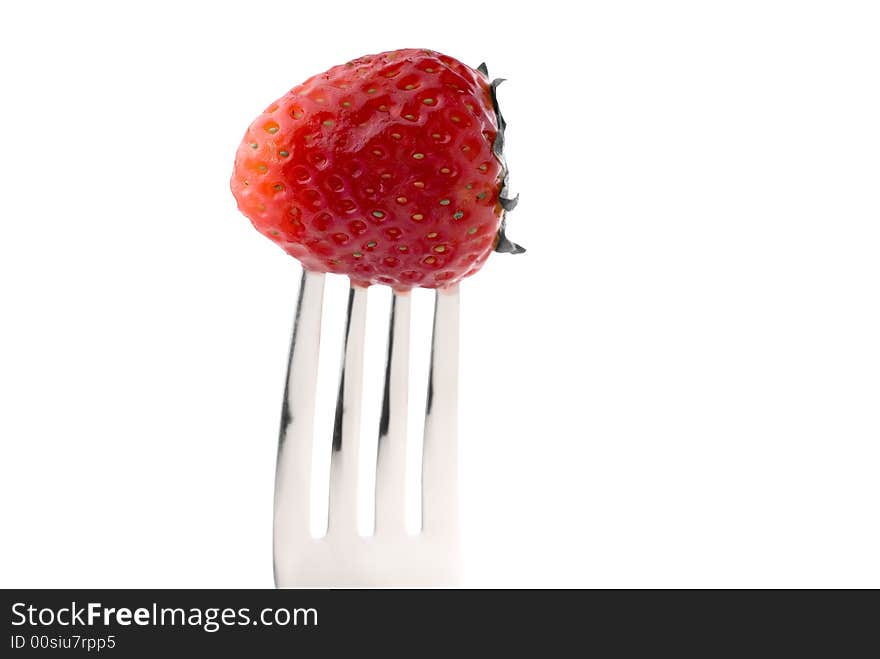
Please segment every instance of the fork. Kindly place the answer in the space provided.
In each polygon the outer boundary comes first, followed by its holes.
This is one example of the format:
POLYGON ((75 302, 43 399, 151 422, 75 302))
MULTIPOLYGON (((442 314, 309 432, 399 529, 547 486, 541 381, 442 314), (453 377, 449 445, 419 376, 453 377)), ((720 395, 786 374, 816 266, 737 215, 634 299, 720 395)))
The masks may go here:
POLYGON ((391 302, 388 343, 376 463, 375 527, 372 535, 360 536, 357 526, 357 479, 361 425, 365 323, 368 289, 354 284, 349 289, 342 363, 333 429, 327 531, 320 539, 310 534, 310 516, 315 407, 325 274, 303 269, 297 304, 283 404, 276 470, 273 536, 274 574, 276 587, 451 586, 458 583, 460 572, 457 465, 457 417, 459 294, 458 285, 436 290, 423 441, 422 476, 422 524, 419 534, 408 534, 405 522, 405 454, 409 379, 410 293, 394 291, 391 302))

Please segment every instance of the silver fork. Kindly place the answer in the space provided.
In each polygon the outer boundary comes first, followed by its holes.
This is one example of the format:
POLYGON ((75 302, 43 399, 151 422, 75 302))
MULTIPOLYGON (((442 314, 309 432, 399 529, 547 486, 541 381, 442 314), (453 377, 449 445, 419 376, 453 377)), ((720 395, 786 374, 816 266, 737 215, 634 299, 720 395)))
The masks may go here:
POLYGON ((319 539, 310 534, 310 499, 316 389, 325 274, 304 270, 296 309, 279 439, 274 508, 274 572, 276 586, 450 586, 459 582, 459 552, 457 460, 457 404, 459 295, 457 286, 436 291, 422 458, 422 526, 419 534, 408 534, 405 525, 405 453, 409 378, 410 294, 394 292, 392 299, 376 468, 375 527, 373 535, 360 536, 357 527, 357 472, 360 432, 365 324, 368 289, 352 286, 349 292, 343 356, 332 443, 327 534, 319 539))

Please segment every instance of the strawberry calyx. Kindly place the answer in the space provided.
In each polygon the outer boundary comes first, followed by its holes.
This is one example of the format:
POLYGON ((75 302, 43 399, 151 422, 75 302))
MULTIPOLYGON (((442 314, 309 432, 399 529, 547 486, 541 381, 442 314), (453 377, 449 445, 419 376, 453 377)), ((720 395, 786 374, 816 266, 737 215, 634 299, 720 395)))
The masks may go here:
MULTIPOLYGON (((496 89, 506 79, 502 78, 495 78, 490 82, 489 87, 493 110, 495 114, 498 128, 492 147, 495 156, 501 165, 501 188, 498 200, 503 210, 502 216, 495 243, 494 252, 501 253, 521 254, 525 252, 526 248, 510 240, 506 234, 506 213, 515 209, 519 199, 519 193, 514 198, 509 197, 509 171, 503 151, 506 123, 500 110, 496 89)), ((488 79, 488 68, 485 62, 479 65, 476 70, 480 71, 488 79)))

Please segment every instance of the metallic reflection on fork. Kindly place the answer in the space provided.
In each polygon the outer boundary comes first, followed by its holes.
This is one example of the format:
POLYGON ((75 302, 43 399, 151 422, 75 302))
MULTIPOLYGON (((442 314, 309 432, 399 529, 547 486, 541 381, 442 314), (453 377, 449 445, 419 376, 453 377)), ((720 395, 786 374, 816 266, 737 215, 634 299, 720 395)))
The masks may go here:
POLYGON ((333 433, 327 535, 314 539, 310 533, 311 473, 318 360, 325 275, 304 270, 297 305, 282 414, 276 474, 274 517, 274 569, 276 586, 448 586, 457 584, 459 565, 457 456, 457 399, 459 299, 458 286, 436 291, 422 463, 422 532, 408 535, 405 526, 405 453, 409 380, 410 294, 395 292, 392 298, 388 346, 377 455, 375 529, 373 536, 359 536, 357 526, 357 490, 367 289, 352 286, 349 292, 343 359, 333 433))

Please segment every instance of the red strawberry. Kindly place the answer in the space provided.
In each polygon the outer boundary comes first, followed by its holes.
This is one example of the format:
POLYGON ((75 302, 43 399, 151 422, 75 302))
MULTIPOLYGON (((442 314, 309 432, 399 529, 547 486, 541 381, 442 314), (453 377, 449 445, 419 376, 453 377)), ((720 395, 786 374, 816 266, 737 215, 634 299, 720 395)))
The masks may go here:
POLYGON ((231 186, 239 208, 252 223, 310 270, 346 274, 359 284, 383 283, 399 288, 448 286, 479 270, 492 251, 523 251, 503 236, 503 216, 516 202, 505 198, 506 170, 501 152, 504 125, 493 96, 496 82, 489 83, 484 66, 477 71, 449 57, 429 50, 405 49, 363 57, 314 76, 273 103, 251 124, 237 153, 231 186))

